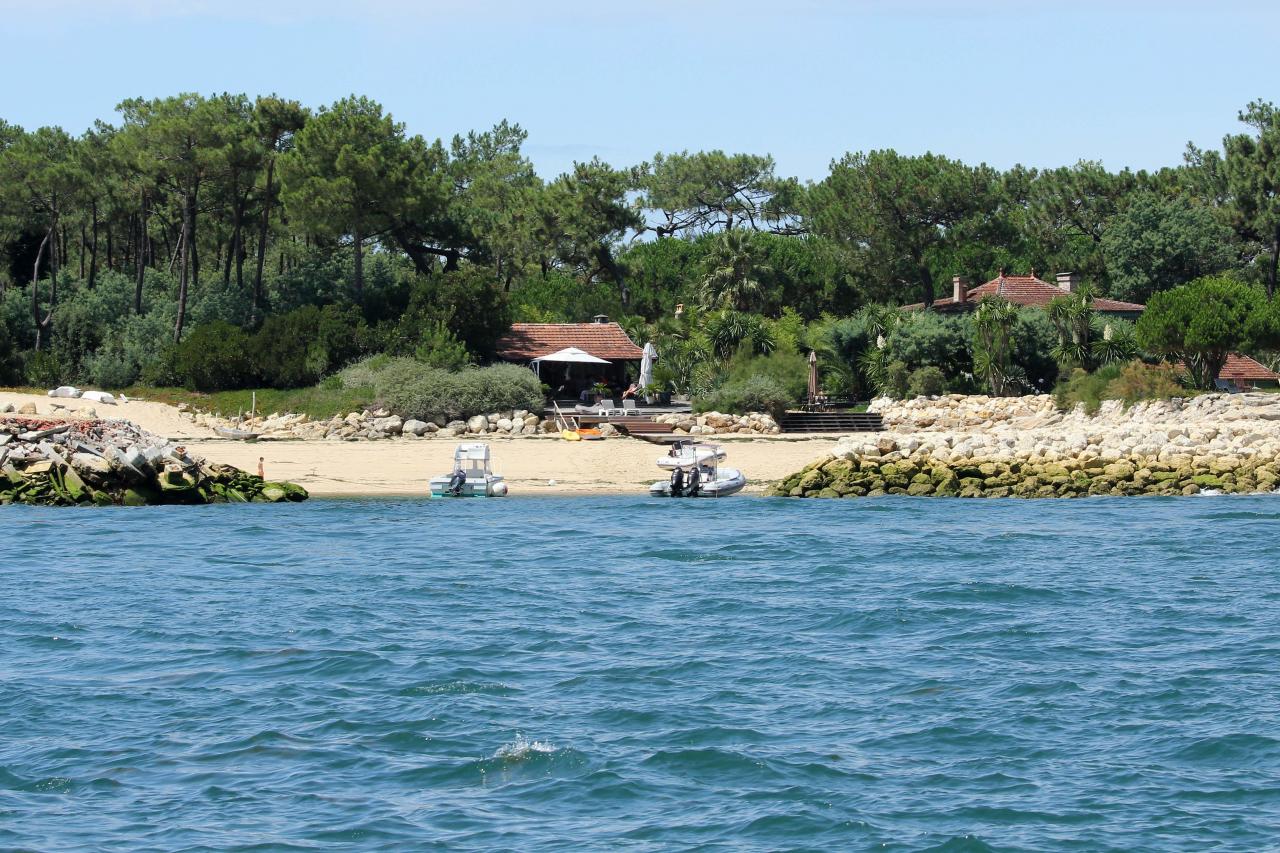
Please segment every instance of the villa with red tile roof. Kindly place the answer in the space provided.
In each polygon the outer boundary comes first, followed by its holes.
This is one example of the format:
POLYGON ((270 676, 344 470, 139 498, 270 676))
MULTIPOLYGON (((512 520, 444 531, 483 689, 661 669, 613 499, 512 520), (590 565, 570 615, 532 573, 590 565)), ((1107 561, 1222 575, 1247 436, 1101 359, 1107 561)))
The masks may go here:
MULTIPOLYGON (((1039 279, 1033 269, 1029 275, 1006 275, 1002 269, 996 278, 970 289, 962 276, 953 276, 953 296, 935 300, 929 309, 943 313, 954 313, 973 310, 981 299, 988 296, 997 297, 1022 307, 1046 308, 1055 297, 1077 291, 1080 286, 1079 275, 1072 273, 1058 273, 1056 285, 1039 279)), ((1272 387, 1280 386, 1280 376, 1248 356, 1232 353, 1218 378, 1219 387, 1240 390, 1261 386, 1272 387)), ((1145 305, 1098 297, 1094 297, 1092 307, 1101 314, 1135 321, 1145 309, 1145 305)), ((926 308, 922 302, 903 306, 903 310, 917 311, 926 308)))
MULTIPOLYGON (((937 299, 930 306, 932 310, 946 313, 973 310, 982 298, 988 296, 998 297, 1022 307, 1046 308, 1055 297, 1078 290, 1080 286, 1080 277, 1074 273, 1058 273, 1056 285, 1039 279, 1033 269, 1029 275, 1006 275, 1002 269, 996 278, 974 288, 969 288, 963 276, 953 276, 953 295, 948 298, 937 299)), ((1144 305, 1105 298, 1094 297, 1093 308, 1100 313, 1135 320, 1146 309, 1144 305)), ((904 310, 921 310, 925 307, 922 302, 904 306, 904 310)))

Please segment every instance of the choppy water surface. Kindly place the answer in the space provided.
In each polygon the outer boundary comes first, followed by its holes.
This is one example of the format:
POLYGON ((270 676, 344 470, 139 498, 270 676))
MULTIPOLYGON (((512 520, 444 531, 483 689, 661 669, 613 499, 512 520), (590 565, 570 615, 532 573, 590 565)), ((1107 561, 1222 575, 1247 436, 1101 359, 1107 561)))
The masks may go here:
POLYGON ((0 721, 0 847, 36 849, 514 849, 1263 850, 1280 834, 1280 497, 1043 501, 886 500, 793 502, 741 497, 719 502, 576 498, 487 501, 315 501, 300 505, 82 511, 0 508, 0 721))

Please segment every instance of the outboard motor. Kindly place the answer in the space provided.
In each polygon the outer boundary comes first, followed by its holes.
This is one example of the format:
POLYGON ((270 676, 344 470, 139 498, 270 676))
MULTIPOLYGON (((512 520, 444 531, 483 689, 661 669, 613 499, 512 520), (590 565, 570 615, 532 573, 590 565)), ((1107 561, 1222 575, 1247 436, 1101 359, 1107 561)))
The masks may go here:
POLYGON ((466 474, 464 470, 459 468, 452 474, 446 490, 455 496, 460 496, 466 480, 466 474))
POLYGON ((697 497, 700 491, 700 486, 701 474, 700 469, 695 468, 690 470, 688 482, 686 489, 686 496, 691 497, 697 497))
POLYGON ((684 474, 683 469, 677 467, 673 471, 671 476, 670 493, 670 497, 681 497, 684 491, 684 474))

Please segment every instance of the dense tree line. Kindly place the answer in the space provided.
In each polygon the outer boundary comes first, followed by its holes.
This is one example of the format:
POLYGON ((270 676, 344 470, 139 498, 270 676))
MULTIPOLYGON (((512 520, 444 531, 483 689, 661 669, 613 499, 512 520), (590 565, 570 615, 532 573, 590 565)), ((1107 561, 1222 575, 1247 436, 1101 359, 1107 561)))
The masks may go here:
POLYGON ((1055 169, 975 167, 937 154, 906 156, 890 150, 851 153, 833 160, 828 176, 809 184, 778 174, 770 156, 716 152, 659 153, 642 164, 615 166, 594 158, 553 179, 542 179, 522 150, 527 134, 511 122, 444 140, 412 135, 375 101, 353 96, 314 110, 280 96, 183 95, 122 101, 113 122, 101 121, 77 136, 55 126, 26 130, 0 122, 0 381, 189 382, 201 351, 238 352, 244 380, 281 385, 312 380, 365 353, 386 351, 445 366, 490 358, 495 339, 512 319, 576 321, 605 312, 632 324, 667 322, 679 303, 701 318, 707 336, 792 315, 804 322, 849 316, 866 305, 933 301, 958 273, 977 283, 1005 270, 1079 271, 1096 293, 1140 302, 1203 275, 1225 273, 1274 295, 1280 256, 1280 115, 1270 103, 1253 102, 1239 115, 1243 130, 1225 137, 1220 151, 1188 147, 1184 163, 1153 172, 1111 171, 1092 161, 1055 169))

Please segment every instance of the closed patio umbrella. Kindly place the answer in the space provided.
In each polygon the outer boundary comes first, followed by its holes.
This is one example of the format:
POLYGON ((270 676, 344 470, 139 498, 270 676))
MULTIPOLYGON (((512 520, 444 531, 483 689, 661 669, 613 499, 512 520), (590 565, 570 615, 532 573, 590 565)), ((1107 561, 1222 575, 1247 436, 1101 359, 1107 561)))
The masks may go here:
POLYGON ((656 350, 651 341, 644 345, 640 369, 638 385, 642 390, 653 383, 653 363, 657 356, 656 350))
POLYGON ((818 359, 815 351, 811 350, 809 357, 808 394, 808 401, 811 406, 816 403, 818 395, 818 371, 817 367, 818 359))

